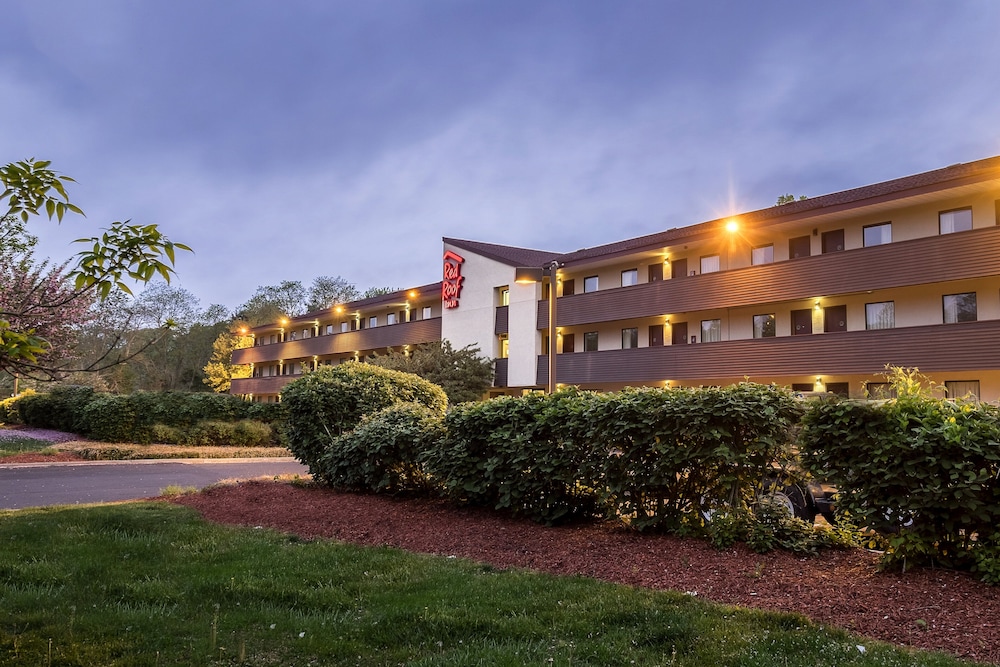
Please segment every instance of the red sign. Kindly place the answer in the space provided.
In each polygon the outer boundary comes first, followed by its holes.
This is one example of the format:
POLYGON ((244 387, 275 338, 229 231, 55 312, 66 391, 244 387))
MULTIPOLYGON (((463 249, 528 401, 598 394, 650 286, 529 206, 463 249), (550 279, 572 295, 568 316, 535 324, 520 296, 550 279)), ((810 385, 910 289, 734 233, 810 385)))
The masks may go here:
POLYGON ((459 304, 459 300, 462 284, 464 278, 461 274, 461 266, 465 259, 450 250, 444 253, 443 262, 442 303, 443 307, 448 309, 457 308, 459 304))

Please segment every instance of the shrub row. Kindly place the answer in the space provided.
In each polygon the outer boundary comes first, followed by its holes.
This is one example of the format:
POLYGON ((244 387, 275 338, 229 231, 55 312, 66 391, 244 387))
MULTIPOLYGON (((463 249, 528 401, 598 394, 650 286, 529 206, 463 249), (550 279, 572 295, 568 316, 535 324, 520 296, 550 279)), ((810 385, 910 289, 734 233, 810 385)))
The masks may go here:
POLYGON ((369 490, 426 491, 432 487, 457 501, 509 510, 549 524, 581 516, 614 515, 639 528, 678 529, 687 522, 701 523, 701 517, 714 508, 753 505, 775 462, 788 457, 788 432, 801 410, 788 392, 774 387, 745 383, 726 388, 692 389, 637 389, 614 393, 591 393, 568 388, 552 395, 533 394, 454 406, 441 422, 445 404, 438 389, 419 378, 360 364, 324 368, 286 386, 282 398, 288 414, 287 432, 291 450, 323 482, 338 487, 369 490))
POLYGON ((682 389, 629 389, 614 393, 590 393, 568 388, 551 395, 536 395, 458 406, 447 415, 445 438, 422 457, 428 469, 454 499, 514 510, 547 524, 576 516, 598 514, 619 517, 638 529, 678 530, 689 524, 701 525, 701 518, 718 507, 743 507, 754 503, 772 472, 772 463, 788 458, 790 426, 798 419, 799 406, 787 391, 771 386, 744 383, 724 388, 682 389))
POLYGON ((15 404, 22 422, 33 427, 60 430, 107 442, 127 442, 146 444, 170 436, 170 442, 245 445, 252 441, 278 445, 283 410, 280 404, 248 403, 234 396, 204 393, 164 392, 140 392, 122 395, 95 392, 91 387, 56 387, 49 393, 25 396, 15 404), (256 422, 255 426, 246 425, 248 421, 256 422), (233 424, 222 428, 218 423, 233 424))
POLYGON ((824 401, 813 404, 804 416, 800 447, 803 463, 811 473, 838 486, 838 508, 848 512, 859 525, 866 525, 886 537, 886 564, 939 564, 951 567, 976 567, 1000 583, 1000 426, 1000 410, 990 405, 948 401, 920 395, 908 395, 886 402, 824 401))

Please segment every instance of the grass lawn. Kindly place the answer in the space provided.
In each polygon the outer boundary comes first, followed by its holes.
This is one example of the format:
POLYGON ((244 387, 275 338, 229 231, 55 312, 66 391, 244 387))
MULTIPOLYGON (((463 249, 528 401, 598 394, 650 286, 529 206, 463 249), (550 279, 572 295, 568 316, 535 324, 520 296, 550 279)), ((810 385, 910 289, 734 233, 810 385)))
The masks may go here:
POLYGON ((603 583, 580 577, 559 577, 512 570, 503 571, 458 559, 415 555, 389 548, 363 548, 326 541, 309 542, 270 531, 210 525, 186 508, 163 503, 134 503, 76 508, 52 508, 0 512, 0 664, 31 665, 654 665, 787 667, 829 665, 969 665, 938 654, 911 652, 814 626, 802 617, 723 607, 681 593, 657 592, 603 583))
POLYGON ((24 437, 17 436, 15 437, 6 437, 0 438, 0 457, 9 456, 28 452, 53 454, 58 451, 52 443, 48 441, 24 437))

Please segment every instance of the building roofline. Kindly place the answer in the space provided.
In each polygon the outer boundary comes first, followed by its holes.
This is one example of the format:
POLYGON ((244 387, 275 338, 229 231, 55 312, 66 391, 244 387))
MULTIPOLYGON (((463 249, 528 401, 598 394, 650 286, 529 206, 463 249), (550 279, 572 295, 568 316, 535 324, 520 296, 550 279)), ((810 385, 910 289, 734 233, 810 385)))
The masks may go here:
MULTIPOLYGON (((392 304, 407 300, 409 292, 417 291, 417 298, 433 294, 441 294, 441 281, 425 285, 397 290, 386 294, 339 304, 344 307, 345 311, 351 311, 374 306, 392 304)), ((289 324, 305 322, 317 319, 319 316, 328 314, 330 309, 326 308, 308 312, 299 316, 287 317, 289 324)), ((274 322, 268 323, 249 328, 250 332, 274 329, 278 323, 274 322)))
POLYGON ((469 251, 481 256, 512 267, 522 267, 526 266, 539 267, 561 255, 557 252, 523 248, 512 246, 444 237, 443 243, 469 251))
POLYGON ((908 192, 915 194, 1000 177, 1000 155, 967 163, 963 163, 882 182, 729 216, 691 225, 574 251, 557 257, 564 263, 576 263, 691 241, 718 234, 730 219, 756 227, 810 217, 887 199, 895 199, 908 192))

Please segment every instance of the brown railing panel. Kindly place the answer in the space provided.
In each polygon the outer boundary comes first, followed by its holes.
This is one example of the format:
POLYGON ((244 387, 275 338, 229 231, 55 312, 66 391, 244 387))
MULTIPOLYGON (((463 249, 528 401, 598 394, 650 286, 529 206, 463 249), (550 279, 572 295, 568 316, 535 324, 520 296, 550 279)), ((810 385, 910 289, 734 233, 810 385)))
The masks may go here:
POLYGON ((441 341, 441 318, 429 319, 378 327, 356 331, 322 336, 237 350, 233 354, 233 364, 259 363, 346 353, 357 351, 376 350, 437 341, 441 341))
MULTIPOLYGON (((557 320, 561 327, 635 318, 803 299, 996 275, 1000 274, 1000 227, 989 227, 953 234, 915 239, 882 245, 695 276, 682 280, 667 280, 558 298, 557 320)), ((547 328, 547 302, 539 301, 537 307, 538 329, 547 328)))
MULTIPOLYGON (((791 375, 876 374, 883 371, 886 364, 919 368, 922 372, 992 370, 1000 367, 1000 321, 992 320, 980 322, 770 338, 557 355, 557 376, 558 383, 573 384, 646 382, 668 380, 692 380, 735 377, 766 378, 791 375)), ((548 378, 547 355, 537 357, 537 383, 544 386, 548 378)))
POLYGON ((509 332, 509 306, 500 306, 496 308, 495 321, 495 335, 505 334, 509 332))
POLYGON ((508 359, 504 358, 499 358, 494 360, 494 378, 493 387, 508 387, 508 359))
POLYGON ((231 383, 230 394, 237 395, 256 394, 254 395, 273 394, 279 393, 282 388, 302 375, 291 375, 289 376, 279 376, 233 379, 231 383))

